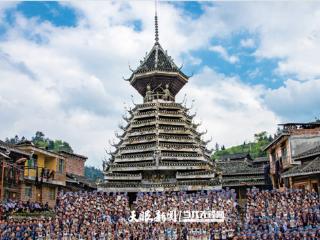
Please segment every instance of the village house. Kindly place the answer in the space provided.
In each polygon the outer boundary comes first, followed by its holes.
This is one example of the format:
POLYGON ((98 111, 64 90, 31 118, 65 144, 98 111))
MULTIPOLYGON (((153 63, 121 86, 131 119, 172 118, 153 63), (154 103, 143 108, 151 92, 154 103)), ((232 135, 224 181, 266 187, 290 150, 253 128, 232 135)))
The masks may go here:
POLYGON ((291 123, 281 124, 282 128, 278 135, 265 149, 268 153, 270 165, 270 175, 272 182, 273 188, 294 187, 304 188, 310 190, 313 188, 318 190, 320 173, 316 170, 319 166, 317 158, 317 150, 320 144, 320 121, 315 122, 305 123, 291 123), (308 153, 314 151, 314 155, 308 153))
POLYGON ((31 154, 30 158, 25 162, 24 175, 24 181, 21 185, 21 200, 24 201, 30 200, 44 203, 48 202, 49 206, 53 207, 55 204, 57 192, 61 190, 66 187, 66 161, 65 157, 57 153, 41 148, 35 146, 30 142, 24 142, 17 145, 17 148, 22 150, 31 154))
POLYGON ((92 190, 96 190, 96 186, 95 182, 85 177, 85 163, 87 159, 87 157, 79 154, 72 153, 65 151, 59 151, 59 154, 65 158, 66 162, 66 190, 71 191, 76 191, 85 190, 89 191, 92 190))
POLYGON ((0 141, 0 199, 4 200, 8 199, 15 200, 40 202, 44 204, 48 203, 50 207, 54 207, 57 195, 59 191, 95 190, 96 186, 94 182, 87 179, 84 175, 84 167, 87 157, 78 154, 61 151, 57 153, 46 149, 35 146, 32 142, 26 141, 16 145, 10 144, 0 141))
POLYGON ((320 192, 320 144, 315 147, 304 152, 294 157, 294 161, 300 162, 298 163, 300 164, 296 166, 283 173, 281 177, 287 185, 291 188, 297 188, 306 189, 312 191, 320 192))
POLYGON ((20 186, 24 179, 23 173, 24 171, 24 165, 26 161, 30 158, 30 153, 19 149, 14 146, 15 145, 8 144, 0 140, 0 201, 4 199, 11 199, 15 200, 20 199, 20 186))
POLYGON ((261 189, 270 189, 271 185, 267 171, 269 168, 269 164, 264 157, 253 159, 249 153, 237 153, 233 154, 227 154, 222 156, 215 160, 217 167, 222 174, 222 184, 223 188, 230 188, 235 189, 240 199, 246 198, 246 194, 247 188, 255 187, 261 189))

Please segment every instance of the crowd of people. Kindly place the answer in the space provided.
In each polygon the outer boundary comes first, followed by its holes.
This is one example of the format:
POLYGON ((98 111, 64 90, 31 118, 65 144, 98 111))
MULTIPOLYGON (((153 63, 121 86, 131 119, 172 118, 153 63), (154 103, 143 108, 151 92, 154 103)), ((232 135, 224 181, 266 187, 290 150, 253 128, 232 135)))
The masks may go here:
MULTIPOLYGON (((127 240, 151 240, 156 239, 171 240, 175 239, 202 240, 231 239, 239 240, 250 239, 268 239, 287 240, 296 239, 313 240, 320 239, 320 208, 319 195, 313 192, 305 192, 301 190, 272 191, 253 189, 249 189, 247 193, 247 202, 244 208, 240 209, 234 190, 222 190, 202 191, 191 193, 184 192, 138 193, 131 203, 127 194, 94 192, 60 193, 54 210, 54 217, 22 218, 16 218, 8 217, 0 221, 0 239, 6 240, 13 239, 21 240, 46 239, 57 239, 62 240, 85 239, 102 240, 106 239, 127 240), (183 213, 188 212, 208 212, 212 210, 224 212, 224 220, 220 222, 180 221, 183 213)), ((9 201, 4 204, 6 211, 29 211, 34 208, 25 207, 34 205, 25 203, 9 201)))
MULTIPOLYGON (((138 216, 148 211, 150 211, 151 218, 155 219, 158 213, 176 214, 171 221, 154 221, 150 230, 144 233, 146 239, 209 239, 232 238, 238 223, 239 223, 238 206, 235 191, 226 189, 228 190, 214 191, 205 191, 193 193, 180 192, 166 193, 142 193, 138 194, 136 199, 132 205, 134 210, 138 216), (208 212, 213 209, 216 211, 223 211, 225 216, 225 221, 219 224, 215 224, 209 221, 204 223, 196 222, 186 222, 182 225, 180 222, 179 216, 184 213, 201 212, 208 212)), ((134 227, 143 231, 143 227, 138 220, 134 227)), ((145 223, 147 229, 149 224, 145 223)))
POLYGON ((257 189, 252 189, 247 192, 247 202, 243 226, 240 235, 245 235, 251 239, 291 239, 295 240, 304 239, 320 239, 320 202, 319 195, 314 192, 308 192, 306 193, 301 190, 291 189, 281 192, 276 190, 268 191, 260 191, 257 189))
POLYGON ((19 213, 26 212, 31 213, 38 212, 49 211, 50 209, 48 203, 42 204, 44 203, 39 202, 35 202, 27 201, 27 202, 11 200, 9 199, 4 202, 0 203, 0 212, 2 216, 10 215, 14 213, 19 213))

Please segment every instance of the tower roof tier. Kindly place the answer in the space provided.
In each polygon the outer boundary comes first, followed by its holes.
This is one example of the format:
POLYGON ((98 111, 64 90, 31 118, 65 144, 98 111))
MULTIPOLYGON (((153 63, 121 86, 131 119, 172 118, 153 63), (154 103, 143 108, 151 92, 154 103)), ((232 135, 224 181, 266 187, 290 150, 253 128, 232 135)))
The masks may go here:
POLYGON ((201 136, 207 132, 198 132, 197 128, 200 124, 194 123, 194 115, 189 114, 189 109, 181 103, 174 102, 176 95, 188 81, 189 77, 185 75, 161 46, 159 42, 157 15, 155 15, 155 43, 151 50, 140 63, 136 70, 132 70, 131 76, 127 80, 143 97, 143 103, 135 105, 133 109, 128 110, 130 116, 124 115, 125 126, 121 125, 122 134, 115 133, 120 142, 111 144, 115 149, 114 153, 109 151, 110 156, 109 160, 104 161, 105 182, 100 185, 100 190, 107 191, 137 192, 144 191, 162 191, 195 190, 221 188, 221 179, 216 174, 216 165, 211 159, 211 153, 206 147, 208 141, 204 141, 201 136))
POLYGON ((155 93, 161 93, 166 86, 167 85, 170 92, 173 98, 188 81, 188 76, 184 74, 181 70, 173 61, 171 57, 167 55, 166 51, 164 51, 160 44, 157 41, 149 53, 140 64, 137 69, 133 71, 133 72, 129 79, 128 79, 133 87, 144 97, 146 96, 146 92, 148 91, 147 86, 150 86, 150 89, 155 93))
POLYGON ((118 191, 127 192, 148 192, 171 191, 187 191, 206 190, 221 189, 221 184, 218 179, 211 180, 203 179, 205 180, 200 180, 190 180, 180 181, 176 183, 153 183, 145 184, 141 183, 139 184, 130 182, 126 183, 114 182, 108 182, 101 184, 100 188, 107 192, 120 192, 118 191))
POLYGON ((173 161, 169 162, 162 162, 157 166, 152 163, 153 162, 127 163, 119 164, 115 163, 111 164, 109 170, 117 172, 126 171, 144 171, 165 170, 183 170, 181 171, 190 170, 211 170, 212 168, 213 167, 209 164, 201 161, 195 162, 197 161, 173 161))

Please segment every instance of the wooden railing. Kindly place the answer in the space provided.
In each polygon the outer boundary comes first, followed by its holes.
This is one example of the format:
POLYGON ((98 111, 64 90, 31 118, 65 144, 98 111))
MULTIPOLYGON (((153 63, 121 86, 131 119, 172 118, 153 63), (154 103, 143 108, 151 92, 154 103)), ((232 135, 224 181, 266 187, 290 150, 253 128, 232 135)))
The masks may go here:
POLYGON ((25 167, 24 172, 24 177, 31 180, 35 180, 40 182, 44 182, 53 183, 60 182, 63 184, 65 183, 66 179, 66 174, 65 172, 61 173, 51 169, 43 167, 39 167, 35 166, 36 167, 25 167))

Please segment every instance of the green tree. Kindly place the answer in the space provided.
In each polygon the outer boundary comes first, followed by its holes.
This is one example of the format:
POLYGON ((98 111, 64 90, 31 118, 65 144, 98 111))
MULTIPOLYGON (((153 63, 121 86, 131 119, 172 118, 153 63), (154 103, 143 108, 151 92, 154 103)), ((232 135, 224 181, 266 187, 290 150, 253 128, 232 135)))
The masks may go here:
POLYGON ((254 134, 255 141, 258 142, 263 141, 268 139, 267 132, 265 131, 262 132, 254 134))
POLYGON ((259 133, 254 134, 254 141, 252 142, 244 142, 243 144, 226 148, 223 145, 220 150, 215 152, 213 156, 214 160, 222 156, 227 154, 244 153, 249 153, 253 158, 258 157, 266 156, 266 153, 262 149, 272 141, 272 137, 268 136, 267 132, 264 131, 259 133))
POLYGON ((32 137, 32 140, 33 142, 44 141, 44 137, 45 137, 44 133, 40 132, 42 131, 38 131, 36 132, 34 137, 32 137))
MULTIPOLYGON (((64 151, 68 152, 73 153, 73 150, 69 143, 59 139, 53 140, 49 138, 45 137, 44 133, 40 131, 37 131, 33 137, 31 138, 31 142, 36 146, 42 148, 55 152, 64 151)), ((20 140, 18 135, 17 135, 13 138, 7 138, 4 140, 8 143, 14 144, 18 144, 19 142, 27 140, 24 136, 20 140)))
POLYGON ((103 179, 103 173, 100 169, 90 166, 85 166, 85 177, 87 177, 87 178, 92 180, 93 181, 97 181, 99 179, 103 179))

